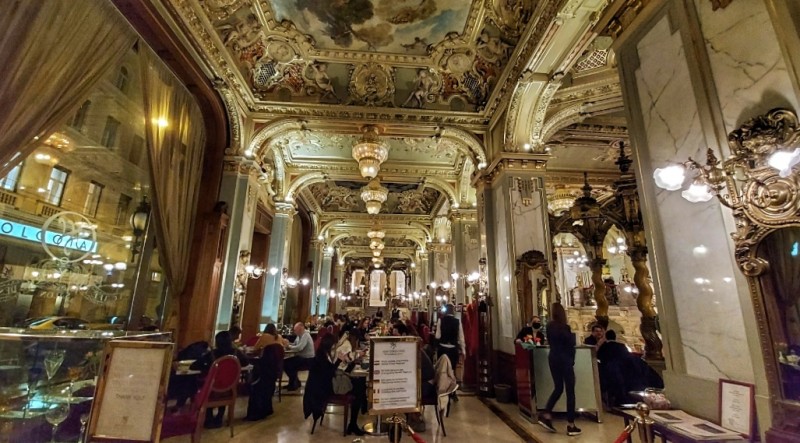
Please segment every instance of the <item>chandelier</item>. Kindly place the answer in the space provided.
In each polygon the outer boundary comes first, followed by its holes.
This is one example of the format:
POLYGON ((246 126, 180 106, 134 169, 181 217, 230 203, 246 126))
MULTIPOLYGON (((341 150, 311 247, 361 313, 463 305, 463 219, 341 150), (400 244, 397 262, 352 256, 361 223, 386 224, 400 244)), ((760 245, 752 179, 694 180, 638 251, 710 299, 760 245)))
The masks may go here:
POLYGON ((548 204, 548 208, 555 216, 559 216, 572 207, 576 198, 573 191, 565 189, 557 189, 556 191, 549 200, 548 204))
POLYGON ((378 178, 373 178, 366 186, 362 188, 361 195, 362 200, 365 202, 367 211, 370 215, 375 215, 379 213, 382 205, 387 199, 389 190, 383 186, 382 187, 378 178))
POLYGON ((376 177, 380 169, 381 164, 388 158, 388 146, 378 137, 378 128, 373 125, 367 125, 362 128, 363 135, 352 148, 352 156, 358 163, 361 174, 364 178, 372 178, 376 177))

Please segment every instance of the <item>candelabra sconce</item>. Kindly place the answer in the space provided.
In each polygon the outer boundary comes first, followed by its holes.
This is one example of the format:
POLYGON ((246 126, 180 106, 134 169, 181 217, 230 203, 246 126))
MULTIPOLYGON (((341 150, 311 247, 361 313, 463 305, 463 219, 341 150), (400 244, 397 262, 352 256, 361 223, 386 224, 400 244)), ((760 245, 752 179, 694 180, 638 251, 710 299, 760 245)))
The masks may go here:
MULTIPOLYGON (((278 317, 279 321, 282 325, 285 324, 284 313, 285 315, 285 305, 288 294, 288 290, 296 288, 299 286, 306 286, 310 283, 309 279, 304 277, 299 279, 289 275, 288 269, 284 267, 281 272, 280 287, 280 299, 278 317)), ((275 275, 280 271, 275 267, 269 268, 270 275, 275 275)))
POLYGON ((142 251, 144 244, 143 238, 148 226, 150 216, 151 208, 146 196, 143 196, 142 199, 134 212, 130 218, 129 223, 133 231, 133 237, 130 249, 131 251, 131 263, 136 263, 136 258, 142 251))

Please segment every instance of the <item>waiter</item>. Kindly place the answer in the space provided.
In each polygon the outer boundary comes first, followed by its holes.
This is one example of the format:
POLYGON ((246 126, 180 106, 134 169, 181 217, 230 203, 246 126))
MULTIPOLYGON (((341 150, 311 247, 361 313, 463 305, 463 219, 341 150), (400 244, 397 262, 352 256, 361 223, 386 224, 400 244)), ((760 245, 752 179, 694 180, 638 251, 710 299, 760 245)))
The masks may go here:
POLYGON ((437 321, 436 336, 438 344, 438 356, 446 355, 450 361, 452 367, 454 371, 459 361, 460 354, 466 356, 465 347, 465 340, 462 326, 460 320, 454 316, 454 304, 447 304, 445 308, 445 315, 437 321))

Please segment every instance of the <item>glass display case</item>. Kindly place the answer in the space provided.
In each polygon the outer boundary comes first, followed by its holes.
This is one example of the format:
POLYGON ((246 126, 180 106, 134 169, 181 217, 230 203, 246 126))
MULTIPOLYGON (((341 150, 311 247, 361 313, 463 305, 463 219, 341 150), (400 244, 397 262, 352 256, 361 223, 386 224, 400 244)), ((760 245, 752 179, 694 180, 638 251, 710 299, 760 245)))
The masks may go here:
POLYGON ((27 329, 0 328, 0 442, 27 443, 56 441, 61 442, 80 442, 90 410, 97 378, 100 371, 105 341, 112 340, 172 341, 170 333, 154 332, 72 330, 39 331, 27 329))

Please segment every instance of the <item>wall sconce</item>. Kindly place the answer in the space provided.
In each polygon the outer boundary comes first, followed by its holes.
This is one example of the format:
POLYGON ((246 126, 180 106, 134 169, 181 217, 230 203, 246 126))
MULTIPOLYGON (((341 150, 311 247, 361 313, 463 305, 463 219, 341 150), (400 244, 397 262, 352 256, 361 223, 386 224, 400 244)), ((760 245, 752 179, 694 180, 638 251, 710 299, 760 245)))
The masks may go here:
POLYGON ((142 252, 143 238, 148 226, 151 209, 151 206, 147 200, 147 197, 143 194, 142 199, 134 212, 131 216, 129 222, 133 232, 133 237, 131 247, 131 261, 133 264, 136 260, 136 256, 142 252))
POLYGON ((251 252, 246 250, 240 251, 240 265, 238 273, 244 277, 245 276, 250 279, 257 279, 261 277, 265 272, 265 268, 251 264, 250 261, 251 252))

